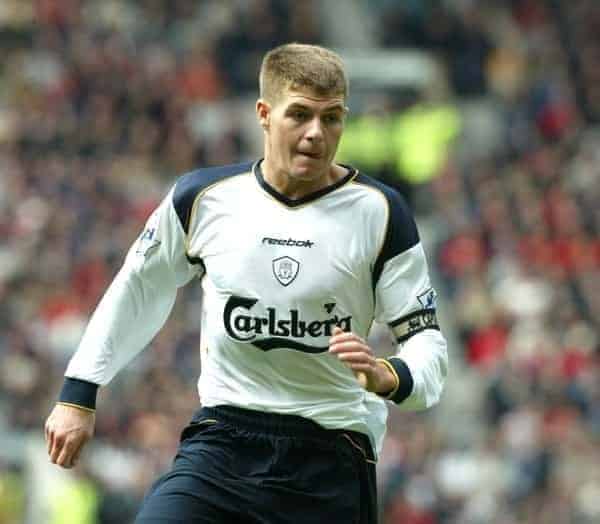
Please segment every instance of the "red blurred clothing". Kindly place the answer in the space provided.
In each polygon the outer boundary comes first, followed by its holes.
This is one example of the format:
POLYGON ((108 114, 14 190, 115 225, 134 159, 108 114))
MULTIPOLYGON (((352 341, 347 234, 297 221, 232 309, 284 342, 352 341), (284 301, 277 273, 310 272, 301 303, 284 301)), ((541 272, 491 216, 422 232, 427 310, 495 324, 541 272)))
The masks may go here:
POLYGON ((399 498, 391 502, 386 509, 384 517, 384 524, 436 524, 438 521, 433 514, 426 510, 417 508, 412 505, 403 498, 399 498))
POLYGON ((178 90, 188 99, 194 100, 213 101, 222 97, 223 93, 223 85, 216 66, 214 62, 205 56, 193 61, 186 65, 178 75, 176 82, 178 90))
POLYGON ((482 368, 486 368, 498 361, 505 353, 508 337, 508 331, 504 326, 497 324, 492 324, 474 332, 469 338, 467 344, 467 357, 470 364, 482 368))
POLYGON ((543 235, 536 234, 522 237, 519 242, 519 253, 524 263, 541 271, 553 269, 560 269, 569 274, 578 273, 600 267, 600 241, 593 241, 582 235, 574 237, 565 237, 550 239, 543 235))
POLYGON ((81 312, 81 307, 77 296, 73 293, 68 293, 65 291, 59 291, 48 298, 40 307, 40 317, 44 319, 47 323, 51 323, 63 316, 73 314, 77 314, 81 312))
POLYGON ((77 266, 74 271, 71 279, 73 291, 78 295, 82 309, 87 310, 91 309, 96 305, 108 284, 111 273, 104 260, 100 258, 91 260, 87 260, 77 266))
POLYGON ((447 241, 441 250, 440 257, 440 263, 443 270, 448 276, 460 276, 475 270, 481 271, 486 259, 485 250, 479 235, 467 232, 459 234, 447 241))

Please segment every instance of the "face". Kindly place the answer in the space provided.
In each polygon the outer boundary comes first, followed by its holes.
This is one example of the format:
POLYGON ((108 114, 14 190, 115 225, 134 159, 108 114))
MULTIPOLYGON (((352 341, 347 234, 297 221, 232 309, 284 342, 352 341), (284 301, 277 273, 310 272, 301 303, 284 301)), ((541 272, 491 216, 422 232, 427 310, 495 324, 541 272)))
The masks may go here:
POLYGON ((258 119, 265 130, 265 160, 274 172, 283 173, 300 182, 316 181, 327 175, 331 167, 343 129, 346 112, 343 95, 319 95, 310 90, 289 89, 285 91, 281 98, 272 105, 263 100, 257 102, 258 119))

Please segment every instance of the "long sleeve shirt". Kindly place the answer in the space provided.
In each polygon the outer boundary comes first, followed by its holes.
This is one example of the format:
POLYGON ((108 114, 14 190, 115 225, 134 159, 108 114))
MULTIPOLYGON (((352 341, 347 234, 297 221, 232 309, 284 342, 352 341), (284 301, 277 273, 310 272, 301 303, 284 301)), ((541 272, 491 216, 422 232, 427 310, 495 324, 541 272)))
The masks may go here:
POLYGON ((397 352, 387 358, 399 385, 386 399, 405 411, 429 408, 439 400, 447 372, 447 345, 436 320, 435 291, 431 286, 425 256, 412 215, 398 192, 348 167, 348 174, 331 186, 294 201, 277 192, 262 177, 260 162, 197 170, 179 178, 128 253, 125 263, 99 304, 66 371, 67 378, 60 397, 63 402, 94 407, 96 386, 104 385, 152 340, 171 312, 178 288, 198 276, 203 290, 202 310, 197 312, 201 328, 199 393, 204 406, 230 405, 309 418, 328 428, 351 429, 368 434, 377 450, 381 448, 388 410, 384 397, 363 390, 349 368, 326 350, 335 325, 366 338, 374 319, 389 325, 397 340, 397 352))

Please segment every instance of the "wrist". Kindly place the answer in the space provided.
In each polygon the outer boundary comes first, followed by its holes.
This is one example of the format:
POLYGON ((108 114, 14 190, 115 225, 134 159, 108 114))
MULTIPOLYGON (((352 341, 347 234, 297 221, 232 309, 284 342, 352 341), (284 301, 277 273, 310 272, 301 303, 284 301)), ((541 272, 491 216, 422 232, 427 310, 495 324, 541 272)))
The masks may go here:
POLYGON ((381 358, 377 358, 376 363, 378 371, 377 373, 378 377, 376 387, 373 392, 384 398, 391 398, 399 388, 400 380, 393 366, 389 362, 388 360, 381 358))
POLYGON ((398 387, 385 398, 399 404, 408 398, 412 394, 414 386, 414 382, 411 371, 405 361, 401 357, 394 355, 385 359, 386 365, 398 378, 398 387))
POLYGON ((95 409, 90 408, 80 405, 66 402, 58 401, 57 400, 56 404, 62 406, 73 408, 83 412, 95 414, 95 409))

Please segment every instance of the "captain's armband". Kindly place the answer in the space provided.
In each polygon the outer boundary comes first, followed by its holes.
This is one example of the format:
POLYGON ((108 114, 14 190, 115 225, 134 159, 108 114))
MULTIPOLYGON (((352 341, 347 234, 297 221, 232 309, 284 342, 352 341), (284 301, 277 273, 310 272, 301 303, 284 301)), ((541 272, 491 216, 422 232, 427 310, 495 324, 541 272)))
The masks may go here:
POLYGON ((388 324, 394 334, 398 343, 403 343, 416 334, 428 329, 440 330, 436 315, 436 310, 432 308, 426 308, 411 313, 388 324))

